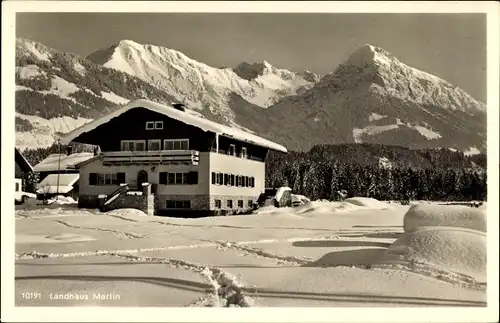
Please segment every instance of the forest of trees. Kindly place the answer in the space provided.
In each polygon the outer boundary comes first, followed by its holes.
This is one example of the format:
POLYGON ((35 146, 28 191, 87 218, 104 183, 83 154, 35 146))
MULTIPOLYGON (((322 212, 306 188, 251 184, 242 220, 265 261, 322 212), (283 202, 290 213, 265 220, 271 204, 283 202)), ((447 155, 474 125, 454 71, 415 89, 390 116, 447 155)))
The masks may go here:
POLYGON ((403 147, 365 144, 345 144, 316 146, 306 153, 291 152, 288 154, 270 153, 266 165, 266 187, 289 186, 295 194, 302 194, 314 200, 318 199, 339 200, 341 191, 347 192, 347 197, 357 196, 370 197, 381 200, 430 200, 453 201, 485 200, 487 191, 486 180, 486 155, 482 154, 469 157, 460 152, 456 152, 446 149, 411 150, 403 147), (379 162, 381 156, 388 158, 392 162, 388 165, 379 162))

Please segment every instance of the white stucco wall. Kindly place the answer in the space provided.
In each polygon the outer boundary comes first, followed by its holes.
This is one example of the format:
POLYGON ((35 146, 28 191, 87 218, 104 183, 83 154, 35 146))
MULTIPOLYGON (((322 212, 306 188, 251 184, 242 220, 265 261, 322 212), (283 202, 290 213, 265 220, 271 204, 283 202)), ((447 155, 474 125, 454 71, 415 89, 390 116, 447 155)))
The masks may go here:
POLYGON ((233 156, 210 152, 209 154, 210 172, 208 178, 210 184, 210 188, 209 190, 211 195, 227 195, 242 196, 255 197, 264 191, 265 185, 265 163, 233 156), (231 173, 236 175, 251 176, 255 177, 255 187, 234 187, 223 185, 215 185, 211 184, 211 172, 231 173))
POLYGON ((198 185, 158 185, 157 194, 162 195, 226 195, 256 197, 260 195, 264 190, 265 184, 265 163, 257 161, 211 152, 199 152, 199 165, 156 165, 153 172, 152 166, 144 165, 122 165, 104 166, 101 160, 97 159, 86 164, 80 167, 80 183, 79 191, 81 195, 90 195, 109 194, 117 189, 120 185, 89 185, 89 173, 117 173, 121 172, 126 173, 126 180, 131 190, 137 190, 137 176, 140 171, 144 170, 148 172, 148 182, 152 184, 159 184, 159 172, 181 172, 198 171, 198 185), (233 187, 222 185, 211 185, 211 172, 231 173, 236 175, 251 176, 255 177, 255 187, 233 187))
MULTIPOLYGON (((137 190, 137 175, 142 169, 148 172, 148 182, 152 184, 159 184, 159 172, 181 172, 185 173, 198 170, 199 165, 156 165, 153 171, 152 166, 144 165, 122 165, 104 166, 100 160, 95 160, 80 167, 79 171, 80 175, 80 180, 79 195, 89 195, 110 194, 120 186, 118 185, 89 185, 89 173, 117 173, 121 172, 126 173, 126 180, 131 190, 137 190)), ((208 187, 202 184, 204 180, 202 174, 198 173, 199 185, 158 185, 158 194, 167 195, 171 194, 180 195, 193 195, 208 194, 208 187)))

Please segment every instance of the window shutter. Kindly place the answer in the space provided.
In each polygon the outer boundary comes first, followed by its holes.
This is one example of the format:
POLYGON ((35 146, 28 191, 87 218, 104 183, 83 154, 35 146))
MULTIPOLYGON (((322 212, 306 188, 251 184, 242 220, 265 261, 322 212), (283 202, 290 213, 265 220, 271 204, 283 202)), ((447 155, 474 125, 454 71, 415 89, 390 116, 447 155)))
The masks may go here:
POLYGON ((159 184, 167 185, 165 184, 167 184, 168 176, 168 172, 160 172, 159 175, 159 184))
POLYGON ((97 185, 97 173, 89 173, 89 185, 97 185))
POLYGON ((212 184, 215 185, 216 181, 216 176, 215 172, 212 172, 212 184))
POLYGON ((192 179, 191 184, 198 184, 198 173, 197 171, 193 171, 192 173, 191 171, 191 177, 192 179))
POLYGON ((122 173, 117 173, 117 176, 118 184, 122 184, 126 183, 126 173, 120 172, 122 173))

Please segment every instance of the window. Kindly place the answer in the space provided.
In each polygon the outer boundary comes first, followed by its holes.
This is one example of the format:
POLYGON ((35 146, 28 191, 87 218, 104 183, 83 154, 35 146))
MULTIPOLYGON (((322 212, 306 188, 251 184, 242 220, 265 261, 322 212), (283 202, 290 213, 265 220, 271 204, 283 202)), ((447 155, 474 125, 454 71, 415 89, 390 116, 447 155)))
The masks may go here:
POLYGON ((150 151, 154 151, 161 150, 161 140, 159 139, 151 139, 153 140, 148 140, 148 150, 150 151))
POLYGON ((18 192, 20 191, 20 186, 18 182, 16 182, 15 185, 15 191, 18 192))
POLYGON ((238 208, 243 208, 244 202, 243 204, 243 200, 238 200, 238 208))
POLYGON ((233 201, 231 200, 227 200, 227 207, 229 208, 233 208, 233 201))
POLYGON ((147 121, 146 124, 146 130, 162 130, 163 128, 163 121, 147 121))
POLYGON ((135 143, 135 150, 138 151, 145 151, 145 141, 139 141, 135 143))
POLYGON ((234 156, 236 155, 236 151, 235 146, 234 144, 231 144, 229 145, 228 154, 234 156))
POLYGON ((117 185, 125 182, 125 173, 90 173, 89 176, 89 185, 117 185))
POLYGON ((183 173, 175 173, 175 182, 178 184, 180 184, 184 182, 183 179, 184 178, 183 173))
POLYGON ((121 150, 124 151, 144 151, 145 149, 145 140, 122 140, 121 143, 121 150))
POLYGON ((117 184, 117 174, 104 174, 104 184, 106 185, 110 185, 117 184))
POLYGON ((121 151, 133 151, 134 149, 134 143, 132 142, 126 141, 122 141, 121 144, 121 151))
POLYGON ((160 184, 166 184, 170 185, 179 184, 197 184, 198 182, 198 173, 196 172, 182 173, 172 173, 162 172, 158 175, 160 176, 159 181, 160 184))
POLYGON ((182 201, 175 201, 175 207, 178 208, 190 209, 191 207, 190 202, 189 200, 186 200, 182 201))
POLYGON ((222 185, 223 183, 223 174, 218 172, 212 172, 212 184, 215 185, 222 185))
POLYGON ((228 173, 224 174, 224 185, 230 186, 230 174, 226 174, 228 173))
POLYGON ((173 208, 180 209, 189 209, 191 208, 190 201, 188 200, 167 200, 166 203, 166 208, 173 209, 173 208))
POLYGON ((161 172, 159 175, 159 183, 164 185, 167 184, 198 184, 198 172, 196 171, 191 171, 193 172, 181 173, 175 173, 161 172))
POLYGON ((154 128, 157 130, 162 130, 163 128, 163 121, 156 121, 154 125, 154 128))
POLYGON ((165 139, 164 142, 164 149, 167 150, 189 150, 189 139, 165 139))
POLYGON ((217 200, 216 198, 215 203, 215 208, 216 208, 220 209, 221 207, 221 200, 217 200))
POLYGON ((242 149, 240 155, 241 158, 245 158, 245 160, 248 156, 247 153, 247 149, 246 147, 242 147, 242 149))
POLYGON ((253 207, 253 200, 248 200, 248 207, 253 207))
POLYGON ((249 176, 237 175, 226 173, 223 174, 218 172, 212 172, 212 177, 211 177, 213 185, 222 185, 240 187, 254 187, 254 178, 249 176))

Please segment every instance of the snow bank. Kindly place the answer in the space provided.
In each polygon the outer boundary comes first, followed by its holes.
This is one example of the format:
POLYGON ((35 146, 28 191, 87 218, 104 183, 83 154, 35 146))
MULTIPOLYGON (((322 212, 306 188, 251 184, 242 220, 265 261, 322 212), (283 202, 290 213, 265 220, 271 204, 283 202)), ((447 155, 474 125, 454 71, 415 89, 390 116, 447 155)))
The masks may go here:
POLYGON ((339 202, 324 200, 310 201, 306 196, 292 194, 292 204, 301 203, 297 206, 293 207, 286 207, 276 208, 273 206, 264 206, 255 211, 254 214, 281 214, 285 213, 290 214, 304 214, 308 213, 321 214, 330 214, 340 212, 348 212, 352 211, 373 209, 376 210, 383 210, 392 208, 389 204, 370 198, 357 197, 351 198, 345 201, 339 202))
POLYGON ((377 200, 373 198, 359 197, 352 197, 354 198, 349 198, 345 200, 345 202, 353 204, 357 206, 364 207, 372 209, 377 209, 381 210, 382 209, 387 209, 391 207, 386 203, 377 200))
POLYGON ((326 214, 338 212, 342 212, 359 210, 361 207, 355 205, 350 203, 344 202, 319 201, 318 201, 314 201, 294 208, 294 213, 301 214, 309 213, 322 214, 326 214))
POLYGON ((292 205, 298 204, 300 205, 304 204, 309 203, 311 202, 309 198, 308 198, 303 195, 291 194, 292 201, 292 205))
POLYGON ((131 208, 123 208, 121 209, 117 209, 107 212, 106 211, 106 215, 115 216, 128 216, 132 217, 137 216, 147 216, 147 214, 140 210, 131 208))
POLYGON ((52 199, 47 200, 47 203, 50 204, 62 204, 60 205, 69 204, 75 204, 78 202, 71 197, 68 197, 60 195, 58 195, 52 199))
POLYGON ((414 230, 421 227, 440 226, 444 226, 464 228, 486 232, 486 208, 474 208, 458 205, 448 205, 418 204, 410 207, 410 208, 404 217, 404 228, 405 232, 414 230))
POLYGON ((455 272, 470 276, 479 282, 486 282, 486 234, 478 231, 463 228, 438 226, 434 227, 421 228, 411 232, 407 232, 398 238, 387 250, 387 254, 400 256, 404 260, 410 263, 424 263, 444 270, 448 272, 455 272))

